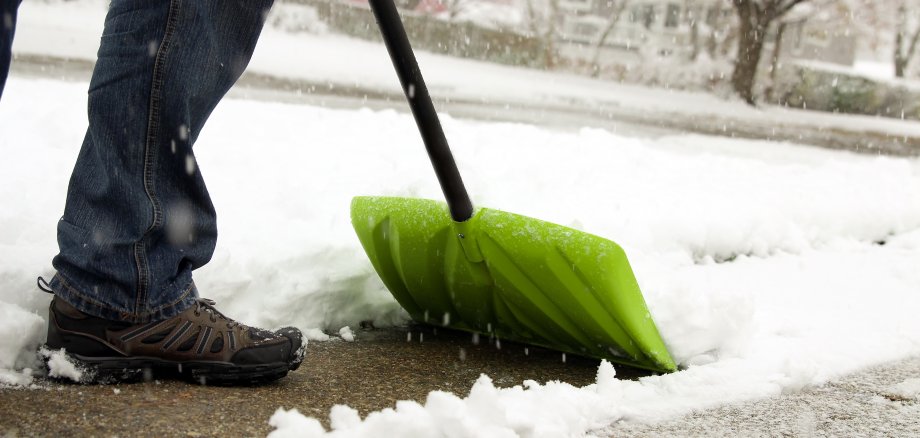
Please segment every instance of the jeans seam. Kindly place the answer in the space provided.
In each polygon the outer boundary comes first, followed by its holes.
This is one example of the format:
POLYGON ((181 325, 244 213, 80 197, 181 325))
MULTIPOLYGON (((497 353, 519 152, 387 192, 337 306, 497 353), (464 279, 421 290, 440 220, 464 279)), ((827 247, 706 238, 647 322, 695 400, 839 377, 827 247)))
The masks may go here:
POLYGON ((145 142, 143 178, 144 188, 152 207, 153 213, 152 223, 141 238, 134 246, 135 260, 138 270, 138 288, 134 311, 135 315, 148 314, 148 312, 140 312, 147 300, 149 285, 149 265, 146 255, 146 244, 154 231, 162 225, 163 214, 160 202, 155 193, 153 169, 156 157, 159 126, 161 93, 166 59, 176 31, 181 0, 172 0, 168 11, 166 27, 163 38, 154 61, 149 105, 148 124, 145 142))

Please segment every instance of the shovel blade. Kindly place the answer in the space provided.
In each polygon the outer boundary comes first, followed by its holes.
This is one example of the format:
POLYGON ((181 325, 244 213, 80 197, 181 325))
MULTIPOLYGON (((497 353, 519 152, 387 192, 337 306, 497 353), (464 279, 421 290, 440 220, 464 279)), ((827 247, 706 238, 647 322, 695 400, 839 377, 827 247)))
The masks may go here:
POLYGON ((511 213, 484 208, 478 209, 472 218, 462 223, 452 221, 445 204, 431 200, 391 197, 355 197, 351 207, 352 223, 365 250, 379 276, 398 302, 416 321, 474 332, 656 371, 669 372, 677 369, 652 319, 624 251, 612 241, 566 227, 511 213))

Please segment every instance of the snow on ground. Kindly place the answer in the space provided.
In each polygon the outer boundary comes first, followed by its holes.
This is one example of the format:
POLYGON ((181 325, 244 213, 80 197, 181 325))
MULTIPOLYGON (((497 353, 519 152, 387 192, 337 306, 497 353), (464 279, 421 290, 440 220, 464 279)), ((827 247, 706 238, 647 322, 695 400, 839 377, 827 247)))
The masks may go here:
POLYGON ((818 61, 795 61, 798 65, 820 71, 835 73, 848 76, 861 77, 878 82, 888 83, 892 86, 899 86, 904 87, 910 90, 920 90, 920 81, 914 78, 898 78, 894 76, 894 66, 890 63, 884 63, 868 61, 856 61, 853 66, 843 66, 838 64, 818 61))
POLYGON ((884 62, 867 59, 858 59, 853 63, 852 70, 858 74, 870 78, 878 80, 885 80, 894 79, 895 77, 894 73, 895 71, 893 63, 889 61, 884 62))
POLYGON ((45 347, 39 349, 39 355, 45 360, 48 370, 48 376, 61 379, 68 379, 77 383, 83 381, 85 372, 74 362, 67 356, 65 349, 51 351, 45 347))
MULTIPOLYGON (((503 3, 494 1, 468 0, 462 5, 454 18, 455 22, 471 22, 480 25, 496 29, 523 29, 526 25, 525 6, 517 2, 511 1, 503 3)), ((439 15, 443 19, 449 19, 449 12, 439 15)))
MULTIPOLYGON (((613 368, 601 365, 597 384, 578 389, 563 382, 529 382, 516 388, 496 389, 485 376, 466 394, 431 393, 424 405, 406 401, 361 420, 350 408, 338 407, 330 414, 335 433, 345 436, 397 431, 424 436, 436 433, 551 436, 597 431, 616 421, 653 421, 709 406, 771 395, 826 381, 869 365, 920 353, 920 160, 860 156, 786 144, 691 135, 639 139, 594 129, 561 132, 525 125, 446 119, 442 120, 475 203, 548 220, 614 239, 626 249, 659 329, 683 371, 634 381, 616 380, 613 368)), ((348 207, 352 196, 372 194, 441 198, 411 117, 394 111, 338 110, 286 104, 227 99, 201 134, 196 152, 220 215, 221 237, 213 262, 195 274, 203 295, 217 299, 223 311, 246 322, 271 327, 289 324, 334 332, 370 319, 378 326, 401 323, 406 316, 378 281, 350 227, 348 207)), ((35 275, 51 276, 50 258, 56 253, 54 229, 64 203, 66 183, 85 129, 85 84, 12 77, 0 103, 0 284, 0 384, 28 384, 36 347, 42 340, 49 296, 34 288, 35 275)), ((613 102, 630 108, 757 119, 772 125, 804 123, 918 135, 920 124, 863 117, 845 117, 776 109, 761 111, 702 95, 631 87, 420 53, 420 61, 434 92, 454 97, 533 103, 564 101, 613 102)), ((253 70, 325 83, 396 91, 395 79, 381 45, 332 35, 290 34, 268 29, 253 62, 253 70)), ((18 52, 93 59, 104 8, 102 1, 82 0, 64 3, 25 2, 15 47, 18 52)), ((320 425, 292 411, 280 411, 272 419, 279 435, 322 433, 320 425)), ((311 339, 330 338, 318 330, 308 330, 311 339)))
POLYGON ((42 341, 42 331, 45 327, 45 320, 34 313, 30 312, 23 308, 0 299, 0 334, 4 338, 0 343, 0 387, 7 385, 28 385, 32 380, 30 367, 35 366, 34 352, 42 341))
MULTIPOLYGON (((920 173, 920 160, 862 156, 786 144, 691 135, 639 139, 594 129, 556 131, 528 125, 466 121, 445 117, 444 125, 475 203, 579 228, 617 241, 626 249, 659 329, 683 371, 634 381, 616 380, 612 366, 600 366, 597 384, 578 389, 563 382, 527 382, 516 388, 498 389, 484 376, 467 394, 431 393, 425 403, 403 402, 360 420, 346 407, 333 409, 331 422, 340 436, 372 435, 384 429, 422 436, 451 431, 502 436, 553 436, 601 430, 616 421, 654 421, 709 406, 767 396, 824 382, 862 367, 920 353, 920 173)), ((393 111, 335 110, 309 106, 230 99, 223 102, 201 134, 196 152, 220 215, 221 237, 213 262, 196 273, 200 289, 229 314, 253 325, 318 327, 332 333, 370 319, 380 326, 401 323, 406 317, 376 278, 350 226, 348 210, 351 196, 372 194, 440 198, 440 193, 410 115, 393 111)), ((0 106, 0 149, 6 151, 0 175, 0 311, 13 317, 0 319, 0 367, 6 383, 25 383, 24 361, 43 336, 43 310, 50 298, 33 287, 36 274, 51 275, 50 259, 55 252, 54 227, 63 206, 65 186, 85 128, 85 84, 12 77, 0 106)), ((271 419, 279 434, 305 434, 318 423, 283 409, 271 419)))
POLYGON ((909 378, 889 388, 889 394, 905 400, 914 400, 912 399, 920 400, 920 378, 909 378))

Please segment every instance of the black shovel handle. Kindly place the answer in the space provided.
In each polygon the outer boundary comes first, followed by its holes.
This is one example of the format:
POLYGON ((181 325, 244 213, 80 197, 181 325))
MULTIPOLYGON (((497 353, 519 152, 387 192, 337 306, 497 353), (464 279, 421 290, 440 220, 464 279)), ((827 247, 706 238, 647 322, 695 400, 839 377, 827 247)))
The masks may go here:
POLYGON ((463 222, 472 217, 473 207, 449 147, 405 31, 393 0, 368 0, 376 19, 380 30, 414 117, 450 210, 452 219, 457 222, 463 222))

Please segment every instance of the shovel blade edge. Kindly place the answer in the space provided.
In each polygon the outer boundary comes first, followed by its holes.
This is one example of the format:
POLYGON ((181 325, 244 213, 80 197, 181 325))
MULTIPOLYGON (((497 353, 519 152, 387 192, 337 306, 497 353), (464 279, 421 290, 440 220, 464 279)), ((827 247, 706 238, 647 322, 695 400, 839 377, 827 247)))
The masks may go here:
POLYGON ((616 243, 591 234, 521 215, 485 208, 478 209, 472 218, 462 223, 453 222, 444 203, 430 200, 394 197, 355 197, 351 206, 352 223, 361 243, 380 278, 399 303, 416 321, 474 332, 661 372, 675 371, 676 367, 652 319, 624 251, 616 243))

